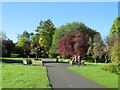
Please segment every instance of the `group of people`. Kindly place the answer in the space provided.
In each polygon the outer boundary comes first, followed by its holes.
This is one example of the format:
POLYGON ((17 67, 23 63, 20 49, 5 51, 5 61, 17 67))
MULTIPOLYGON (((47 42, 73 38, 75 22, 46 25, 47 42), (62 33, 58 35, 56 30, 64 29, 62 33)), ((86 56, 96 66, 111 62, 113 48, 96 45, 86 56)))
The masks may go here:
POLYGON ((72 63, 77 62, 80 66, 81 64, 81 56, 80 55, 76 56, 75 54, 73 58, 72 56, 72 63))
MULTIPOLYGON (((82 64, 81 59, 82 59, 80 55, 76 55, 78 56, 74 55, 72 58, 71 56, 72 61, 70 62, 73 66, 73 63, 76 63, 77 62, 79 66, 82 64)), ((58 59, 61 57, 59 56, 56 57, 56 62, 58 62, 58 59)))

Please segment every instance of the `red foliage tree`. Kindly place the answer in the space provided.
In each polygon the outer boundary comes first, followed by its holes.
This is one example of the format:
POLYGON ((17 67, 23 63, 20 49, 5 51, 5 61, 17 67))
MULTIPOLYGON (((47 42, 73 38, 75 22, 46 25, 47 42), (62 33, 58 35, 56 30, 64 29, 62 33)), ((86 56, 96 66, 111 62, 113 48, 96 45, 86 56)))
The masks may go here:
POLYGON ((80 55, 81 57, 85 57, 89 46, 88 42, 89 38, 89 35, 87 34, 82 34, 84 33, 77 31, 72 32, 74 33, 66 34, 59 42, 59 46, 58 50, 60 55, 63 56, 68 56, 69 57, 75 55, 80 55))

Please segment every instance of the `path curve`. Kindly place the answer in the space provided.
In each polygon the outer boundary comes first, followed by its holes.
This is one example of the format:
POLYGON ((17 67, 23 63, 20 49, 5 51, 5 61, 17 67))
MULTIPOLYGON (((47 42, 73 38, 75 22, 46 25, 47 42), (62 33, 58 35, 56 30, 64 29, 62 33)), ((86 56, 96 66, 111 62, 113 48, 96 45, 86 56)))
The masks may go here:
POLYGON ((78 74, 68 69, 67 70, 67 66, 71 66, 69 64, 65 63, 55 63, 50 59, 46 59, 44 60, 49 63, 44 63, 46 64, 44 65, 47 67, 49 79, 50 79, 50 82, 53 88, 102 88, 102 90, 106 90, 108 88, 105 88, 105 87, 98 84, 78 74))

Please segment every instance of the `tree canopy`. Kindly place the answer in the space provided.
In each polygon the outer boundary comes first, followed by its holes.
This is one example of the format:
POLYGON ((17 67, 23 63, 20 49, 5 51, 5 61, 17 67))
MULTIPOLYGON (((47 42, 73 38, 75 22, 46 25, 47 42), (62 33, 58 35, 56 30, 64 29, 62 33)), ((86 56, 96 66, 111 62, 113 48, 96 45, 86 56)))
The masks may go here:
POLYGON ((82 34, 84 33, 77 31, 75 31, 69 34, 66 34, 59 42, 59 49, 58 49, 60 54, 62 55, 60 56, 66 56, 70 57, 74 55, 80 55, 81 57, 85 57, 86 55, 87 50, 89 46, 88 43, 89 35, 87 34, 82 34))
POLYGON ((85 34, 87 34, 91 37, 93 37, 96 33, 96 31, 91 29, 84 24, 85 23, 79 22, 81 23, 77 22, 71 22, 73 23, 69 23, 65 25, 63 25, 59 28, 56 29, 54 35, 53 36, 52 45, 50 49, 50 55, 55 57, 55 56, 59 54, 58 51, 59 44, 59 40, 63 37, 64 37, 65 34, 68 34, 76 30, 85 34))
POLYGON ((119 48, 120 44, 120 40, 117 40, 111 48, 111 62, 115 65, 120 65, 120 46, 119 48))
POLYGON ((17 46, 19 49, 20 50, 21 48, 21 52, 19 53, 24 53, 24 55, 29 56, 30 54, 30 42, 31 38, 33 35, 33 33, 29 33, 26 31, 25 31, 20 35, 18 35, 18 39, 17 46))
POLYGON ((39 26, 38 26, 36 31, 39 36, 39 43, 41 47, 43 47, 47 55, 48 53, 49 55, 49 50, 51 46, 52 42, 52 37, 56 28, 55 27, 55 26, 50 19, 49 19, 45 21, 41 21, 39 26))
POLYGON ((110 30, 110 34, 116 34, 114 33, 119 34, 120 34, 120 17, 117 17, 114 21, 112 26, 110 30))

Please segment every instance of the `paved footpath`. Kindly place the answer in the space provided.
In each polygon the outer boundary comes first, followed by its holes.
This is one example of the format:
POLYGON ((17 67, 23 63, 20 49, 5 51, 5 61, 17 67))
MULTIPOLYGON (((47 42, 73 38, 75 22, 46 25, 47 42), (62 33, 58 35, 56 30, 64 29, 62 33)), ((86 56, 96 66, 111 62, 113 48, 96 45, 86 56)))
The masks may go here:
POLYGON ((71 66, 67 63, 56 63, 49 59, 45 59, 45 61, 48 63, 45 63, 46 68, 47 67, 49 79, 50 79, 50 82, 53 88, 102 88, 102 90, 108 90, 103 88, 105 88, 105 87, 98 84, 78 74, 68 69, 67 70, 67 66, 71 66))

